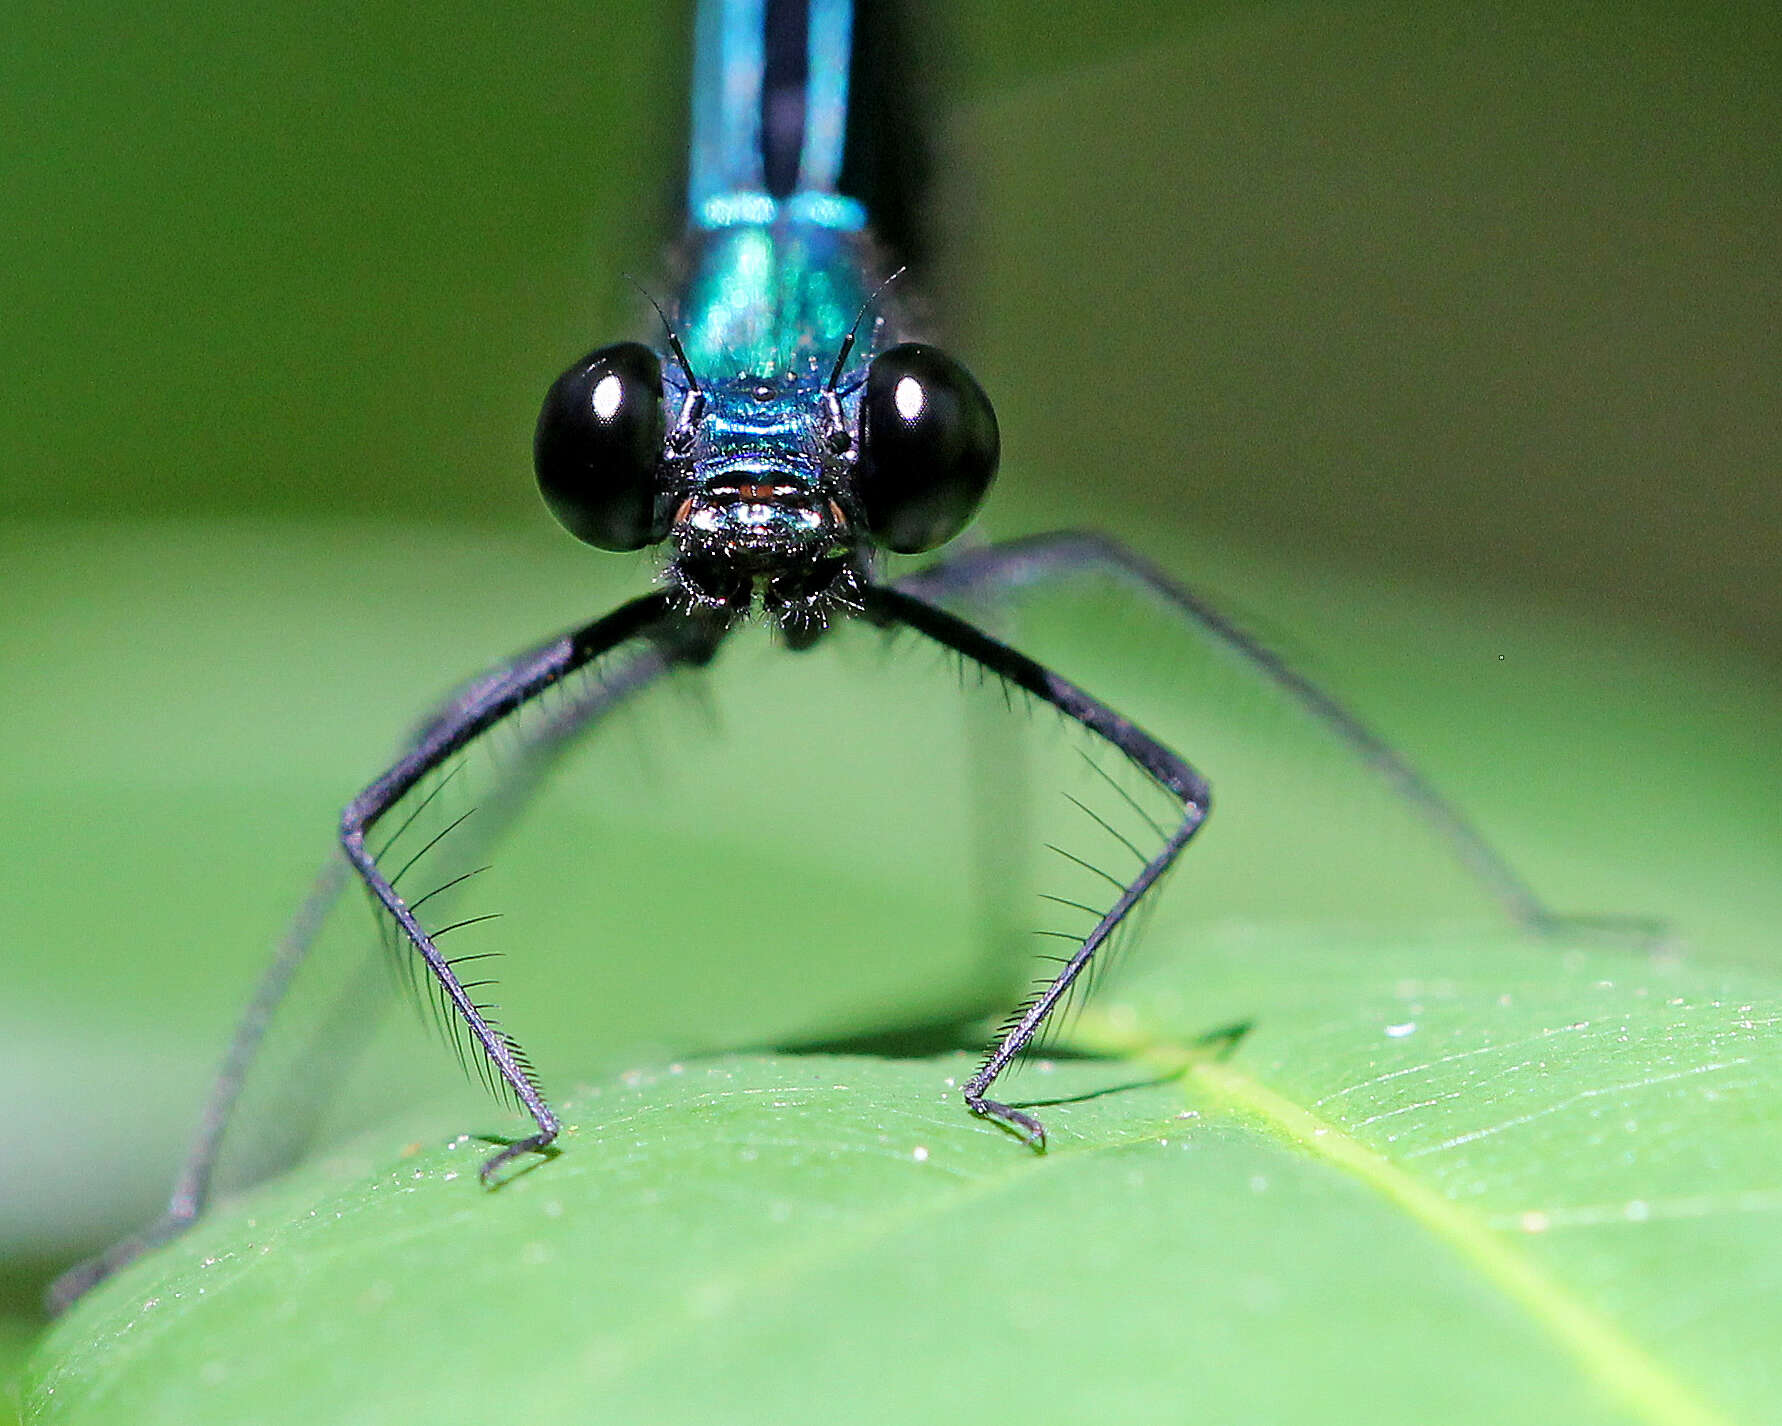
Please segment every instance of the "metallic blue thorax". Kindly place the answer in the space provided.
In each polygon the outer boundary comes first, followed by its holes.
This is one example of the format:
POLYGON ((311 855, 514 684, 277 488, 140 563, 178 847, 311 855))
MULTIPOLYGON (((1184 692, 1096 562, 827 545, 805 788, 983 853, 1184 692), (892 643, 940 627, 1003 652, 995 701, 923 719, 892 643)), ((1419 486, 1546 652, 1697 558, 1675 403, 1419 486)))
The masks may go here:
POLYGON ((776 382, 800 382, 817 392, 825 381, 844 337, 868 298, 866 238, 858 231, 824 227, 796 217, 782 217, 770 223, 694 229, 687 241, 690 274, 681 309, 681 336, 696 373, 703 379, 750 377, 776 382))
POLYGON ((852 8, 847 0, 807 0, 804 10, 804 51, 790 76, 770 72, 764 0, 703 0, 698 14, 685 285, 679 307, 680 334, 695 373, 702 382, 744 378, 820 392, 842 342, 883 273, 875 273, 861 204, 839 192, 848 101, 852 8), (795 112, 800 121, 771 131, 763 116, 768 107, 795 112), (768 190, 772 172, 789 185, 778 196, 768 190))

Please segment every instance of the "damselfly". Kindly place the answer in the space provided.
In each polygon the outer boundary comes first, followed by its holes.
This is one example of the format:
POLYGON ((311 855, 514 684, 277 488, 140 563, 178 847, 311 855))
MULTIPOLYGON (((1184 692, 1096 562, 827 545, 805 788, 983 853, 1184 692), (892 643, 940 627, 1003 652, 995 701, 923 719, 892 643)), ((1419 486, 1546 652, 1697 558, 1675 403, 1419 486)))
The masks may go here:
POLYGON ((414 857, 391 851, 405 830, 404 802, 427 806, 459 757, 499 732, 513 733, 536 771, 549 751, 674 670, 706 664, 744 622, 763 621, 792 654, 815 646, 848 621, 913 632, 1079 725, 1167 794, 1175 809, 1133 871, 1117 878, 1091 866, 1108 893, 1037 993, 1018 1006, 961 1092, 965 1108, 1042 1150, 1047 1132, 1036 1115, 996 1096, 998 1078, 1043 1029, 1121 925, 1173 865, 1210 814, 1209 784, 1188 760, 1076 684, 968 620, 961 606, 1092 569, 1126 582, 1243 659, 1303 707, 1421 813, 1476 879, 1521 923, 1538 928, 1553 920, 1526 884, 1385 741, 1196 594, 1104 537, 1072 533, 1032 537, 944 556, 912 575, 883 578, 884 555, 928 554, 950 544, 972 521, 997 475, 1001 438, 990 398, 956 357, 916 339, 891 239, 909 234, 914 190, 881 121, 895 110, 900 74, 884 37, 844 0, 705 0, 698 12, 686 233, 677 256, 685 280, 677 299, 659 306, 661 342, 602 345, 571 366, 548 391, 535 433, 535 473, 547 507, 574 536, 599 550, 665 549, 659 587, 473 678, 426 717, 389 768, 348 804, 339 827, 343 858, 328 865, 238 1030, 163 1220, 64 1278, 54 1291, 62 1303, 203 1212, 243 1078, 323 915, 347 884, 363 886, 410 978, 464 1034, 473 1064, 531 1116, 533 1130, 486 1159, 482 1181, 551 1146, 562 1126, 517 1037, 525 1027, 496 1024, 466 963, 439 944, 458 924, 439 919, 439 894, 470 875, 410 892, 402 878, 414 857), (609 670, 596 685, 529 722, 518 717, 598 660, 609 670))

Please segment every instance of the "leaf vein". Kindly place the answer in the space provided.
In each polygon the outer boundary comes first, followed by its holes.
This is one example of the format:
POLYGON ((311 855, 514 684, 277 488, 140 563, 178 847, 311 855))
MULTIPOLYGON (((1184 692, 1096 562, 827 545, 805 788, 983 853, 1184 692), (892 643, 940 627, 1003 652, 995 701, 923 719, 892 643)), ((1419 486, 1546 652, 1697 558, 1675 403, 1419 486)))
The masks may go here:
MULTIPOLYGON (((1472 1268, 1541 1325, 1607 1393, 1620 1399, 1632 1418, 1659 1426, 1731 1426, 1731 1422, 1616 1324, 1555 1280, 1513 1238, 1333 1123, 1221 1060, 1208 1060, 1160 1035, 1135 1034, 1129 1020, 1117 1025, 1103 1014, 1084 1021, 1078 1033, 1086 1045, 1181 1074, 1183 1085, 1196 1085, 1231 1110, 1257 1121, 1278 1136, 1374 1189, 1445 1243, 1472 1268)), ((1734 1067, 1735 1060, 1619 1086, 1622 1090, 1686 1077, 1690 1073, 1734 1067)))

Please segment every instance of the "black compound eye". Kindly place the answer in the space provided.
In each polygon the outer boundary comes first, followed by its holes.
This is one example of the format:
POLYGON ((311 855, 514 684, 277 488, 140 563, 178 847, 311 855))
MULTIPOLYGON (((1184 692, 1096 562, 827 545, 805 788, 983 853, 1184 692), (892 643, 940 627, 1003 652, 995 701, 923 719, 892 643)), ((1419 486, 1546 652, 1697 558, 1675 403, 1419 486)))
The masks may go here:
POLYGON ((909 342, 883 351, 870 363, 862 409, 862 442, 856 487, 868 528, 877 542, 899 554, 931 550, 956 536, 971 520, 996 475, 1000 446, 997 422, 989 399, 967 369, 935 347, 909 342))
POLYGON ((668 526, 659 496, 658 467, 662 459, 665 421, 660 358, 645 345, 629 342, 599 348, 559 377, 545 398, 534 435, 534 466, 540 490, 553 515, 578 539, 607 550, 632 550, 665 538, 668 526))

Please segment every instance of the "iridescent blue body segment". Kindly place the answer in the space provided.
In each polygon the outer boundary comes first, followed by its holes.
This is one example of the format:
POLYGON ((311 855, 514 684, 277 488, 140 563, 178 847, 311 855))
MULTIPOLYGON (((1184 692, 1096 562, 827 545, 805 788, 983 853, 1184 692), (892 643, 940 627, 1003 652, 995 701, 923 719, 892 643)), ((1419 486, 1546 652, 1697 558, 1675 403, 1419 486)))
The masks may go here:
POLYGON ((704 0, 698 12, 686 255, 688 276, 678 313, 681 339, 699 378, 753 377, 765 382, 821 384, 839 344, 883 275, 872 270, 864 206, 836 189, 843 167, 852 18, 848 0, 809 0, 803 5, 771 4, 766 0, 704 0))
POLYGON ((841 197, 838 186, 844 163, 854 11, 849 0, 702 0, 697 17, 688 208, 693 226, 725 226, 736 221, 771 222, 774 200, 794 200, 795 216, 827 226, 857 230, 866 220, 861 206, 841 197))
POLYGON ((741 377, 804 385, 813 393, 821 389, 845 335, 878 284, 868 272, 869 255, 865 235, 783 214, 770 222, 693 228, 686 240, 690 276, 678 314, 678 330, 695 373, 701 380, 741 377))
POLYGON ((795 5, 758 0, 703 0, 698 10, 687 235, 682 248, 687 281, 678 306, 679 332, 696 379, 709 383, 744 382, 744 389, 711 393, 721 421, 734 406, 736 434, 784 425, 761 407, 760 391, 773 388, 773 405, 807 404, 819 392, 839 345, 883 274, 871 273, 864 207, 836 190, 843 164, 853 15, 848 0, 811 0, 795 5))

